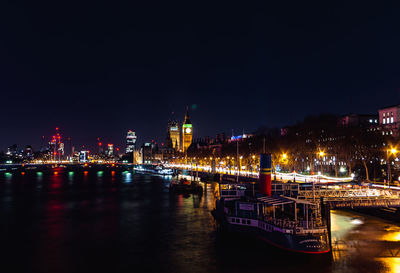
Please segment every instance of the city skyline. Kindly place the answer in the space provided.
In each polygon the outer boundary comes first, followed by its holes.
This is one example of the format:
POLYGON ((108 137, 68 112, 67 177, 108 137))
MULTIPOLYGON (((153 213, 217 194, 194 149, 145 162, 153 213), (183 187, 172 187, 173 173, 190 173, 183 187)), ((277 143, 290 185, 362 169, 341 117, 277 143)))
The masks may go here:
POLYGON ((8 12, 2 17, 4 25, 0 55, 2 101, 0 115, 6 118, 0 124, 0 151, 14 143, 26 144, 45 135, 51 135, 57 125, 78 144, 89 143, 98 137, 109 138, 108 142, 123 144, 123 134, 130 129, 137 131, 139 142, 158 136, 164 137, 165 123, 173 111, 180 121, 186 105, 196 105, 192 112, 197 136, 211 136, 218 132, 243 131, 255 131, 259 126, 280 127, 294 123, 310 114, 329 112, 336 114, 357 113, 373 113, 381 107, 400 102, 398 80, 400 55, 399 51, 400 37, 391 34, 396 32, 397 13, 393 7, 363 4, 361 11, 358 4, 348 3, 345 9, 338 3, 328 9, 294 3, 290 5, 275 3, 256 6, 214 4, 212 8, 205 6, 162 4, 155 9, 154 5, 129 3, 113 6, 98 4, 95 9, 88 3, 65 6, 59 3, 31 5, 8 4, 3 8, 8 12))
POLYGON ((136 271, 186 273, 267 272, 358 272, 379 273, 400 271, 400 44, 398 7, 389 2, 320 1, 313 3, 302 1, 212 1, 8 1, 1 4, 0 29, 0 223, 2 268, 4 272, 69 272, 124 273, 136 271))
MULTIPOLYGON (((124 153, 126 144, 126 132, 134 132, 139 141, 137 142, 136 147, 140 147, 142 144, 152 142, 161 145, 165 144, 166 139, 170 125, 170 122, 177 122, 177 125, 180 129, 185 121, 187 112, 188 106, 186 108, 184 117, 180 119, 176 116, 175 112, 171 112, 171 118, 165 121, 164 126, 166 128, 162 128, 158 131, 161 131, 159 135, 155 135, 144 138, 137 134, 137 131, 133 128, 128 129, 121 136, 116 136, 116 132, 112 133, 113 137, 107 136, 99 136, 94 139, 86 139, 87 142, 74 142, 72 139, 84 140, 85 138, 80 135, 74 137, 67 134, 69 133, 64 134, 65 130, 58 126, 53 128, 49 135, 42 135, 39 139, 33 140, 29 140, 25 143, 12 143, 4 144, 4 148, 0 146, 0 152, 6 152, 8 147, 12 145, 17 145, 19 149, 24 149, 28 144, 36 151, 47 148, 47 143, 50 142, 55 133, 57 134, 61 132, 63 135, 63 141, 67 141, 69 145, 74 147, 75 151, 80 150, 91 150, 96 152, 100 143, 104 146, 112 143, 120 151, 120 155, 124 153)), ((217 131, 210 135, 199 135, 197 132, 199 129, 196 122, 192 122, 196 128, 193 132, 193 139, 190 141, 195 141, 198 139, 203 139, 208 137, 213 138, 217 135, 223 133, 227 136, 234 136, 249 133, 254 133, 258 129, 268 128, 269 129, 281 129, 285 127, 294 125, 298 122, 300 122, 304 119, 300 119, 291 124, 287 123, 280 127, 276 126, 272 127, 260 125, 255 130, 245 130, 245 128, 235 130, 232 128, 227 131, 217 131)), ((396 107, 399 105, 389 105, 378 109, 373 113, 364 114, 366 112, 358 113, 348 112, 347 114, 341 115, 333 113, 316 113, 308 115, 308 117, 322 114, 335 115, 339 120, 342 116, 344 120, 352 115, 376 116, 379 120, 381 109, 396 107)), ((385 125, 384 120, 380 120, 379 123, 385 125)), ((196 106, 192 106, 189 108, 196 110, 196 106)), ((179 137, 181 140, 182 136, 179 137)))

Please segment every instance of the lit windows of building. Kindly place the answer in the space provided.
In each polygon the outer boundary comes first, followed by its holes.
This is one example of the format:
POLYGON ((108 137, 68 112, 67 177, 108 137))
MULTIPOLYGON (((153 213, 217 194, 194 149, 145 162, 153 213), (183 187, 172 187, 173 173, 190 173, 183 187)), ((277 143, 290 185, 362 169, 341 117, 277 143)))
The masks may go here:
POLYGON ((88 162, 89 160, 89 151, 80 151, 79 154, 79 161, 82 162, 88 162))
POLYGON ((107 149, 106 153, 108 156, 112 156, 113 154, 114 149, 113 148, 113 144, 109 144, 107 145, 107 149))
POLYGON ((180 146, 180 126, 178 122, 174 120, 170 121, 169 120, 167 127, 167 134, 170 139, 170 140, 172 143, 172 148, 176 150, 179 150, 180 146))
POLYGON ((127 133, 126 140, 126 153, 132 153, 135 149, 136 138, 137 138, 135 134, 136 133, 131 130, 130 129, 127 133))
POLYGON ((349 114, 340 117, 337 122, 337 125, 341 127, 362 127, 369 128, 374 122, 378 120, 378 116, 377 115, 367 114, 349 114))

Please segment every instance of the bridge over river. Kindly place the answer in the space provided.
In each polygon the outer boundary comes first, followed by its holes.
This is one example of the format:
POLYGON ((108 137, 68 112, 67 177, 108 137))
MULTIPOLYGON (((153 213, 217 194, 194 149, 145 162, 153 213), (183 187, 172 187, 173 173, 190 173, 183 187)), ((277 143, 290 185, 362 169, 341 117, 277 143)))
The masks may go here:
POLYGON ((341 208, 377 208, 400 207, 400 191, 388 189, 366 188, 349 188, 341 187, 337 188, 327 187, 318 187, 318 190, 313 189, 299 190, 298 194, 298 198, 315 201, 315 199, 322 200, 325 205, 332 209, 341 208))

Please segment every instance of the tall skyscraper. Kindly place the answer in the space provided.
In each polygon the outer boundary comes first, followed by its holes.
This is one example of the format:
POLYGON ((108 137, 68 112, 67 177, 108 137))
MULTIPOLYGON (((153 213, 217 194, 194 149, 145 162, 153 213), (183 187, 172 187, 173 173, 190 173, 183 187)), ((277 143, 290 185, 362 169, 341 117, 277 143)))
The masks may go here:
POLYGON ((184 122, 182 126, 182 152, 186 152, 186 151, 191 144, 192 143, 193 133, 193 128, 190 119, 188 107, 187 107, 186 111, 185 118, 184 122))
POLYGON ((169 137, 172 143, 172 148, 176 150, 179 150, 180 144, 180 135, 179 124, 177 121, 173 120, 168 122, 167 131, 167 138, 169 137))
POLYGON ((136 133, 131 130, 130 129, 127 133, 126 140, 126 153, 130 153, 134 151, 135 149, 136 138, 137 138, 135 134, 136 133))

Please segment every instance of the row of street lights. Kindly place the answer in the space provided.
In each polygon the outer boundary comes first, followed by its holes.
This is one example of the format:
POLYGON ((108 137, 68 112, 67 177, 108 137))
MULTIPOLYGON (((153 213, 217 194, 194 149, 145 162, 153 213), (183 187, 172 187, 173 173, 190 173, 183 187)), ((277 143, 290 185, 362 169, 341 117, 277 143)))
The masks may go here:
MULTIPOLYGON (((191 163, 196 162, 196 167, 199 163, 201 167, 202 166, 207 165, 212 166, 211 162, 214 160, 218 160, 218 165, 221 166, 221 165, 228 169, 228 172, 231 173, 232 167, 236 166, 236 171, 239 175, 242 170, 242 160, 245 158, 242 156, 238 156, 235 161, 235 157, 231 156, 227 156, 225 157, 204 157, 204 161, 201 157, 195 158, 197 157, 191 158, 191 163)), ((391 157, 396 155, 398 152, 397 148, 391 146, 386 150, 387 172, 387 182, 389 186, 392 181, 391 174, 390 161, 391 157)), ((251 155, 246 158, 245 169, 253 172, 257 170, 257 159, 256 155, 251 155)), ((320 168, 320 173, 323 174, 323 161, 325 156, 327 155, 325 151, 321 149, 319 149, 316 154, 319 159, 321 167, 320 168)), ((289 155, 284 151, 278 158, 279 162, 283 165, 288 164, 289 160, 289 155)))

